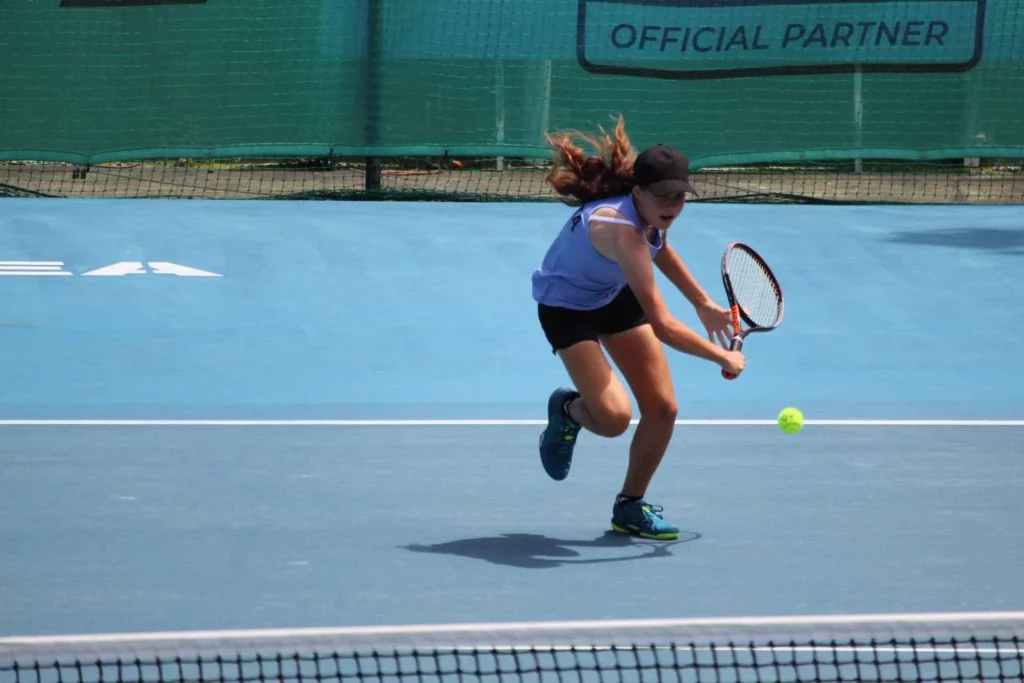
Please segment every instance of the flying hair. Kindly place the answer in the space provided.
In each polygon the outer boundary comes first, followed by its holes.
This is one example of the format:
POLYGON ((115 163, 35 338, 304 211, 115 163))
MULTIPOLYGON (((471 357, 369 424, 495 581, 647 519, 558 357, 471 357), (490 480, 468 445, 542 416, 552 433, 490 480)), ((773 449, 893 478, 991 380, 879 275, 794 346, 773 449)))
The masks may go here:
POLYGON ((559 196, 560 201, 571 206, 580 206, 590 201, 630 193, 636 184, 632 174, 636 153, 626 133, 623 118, 618 116, 612 137, 600 126, 598 136, 587 135, 576 131, 561 131, 545 136, 553 149, 553 169, 545 179, 559 196), (590 156, 576 143, 576 139, 588 144, 595 152, 590 156))

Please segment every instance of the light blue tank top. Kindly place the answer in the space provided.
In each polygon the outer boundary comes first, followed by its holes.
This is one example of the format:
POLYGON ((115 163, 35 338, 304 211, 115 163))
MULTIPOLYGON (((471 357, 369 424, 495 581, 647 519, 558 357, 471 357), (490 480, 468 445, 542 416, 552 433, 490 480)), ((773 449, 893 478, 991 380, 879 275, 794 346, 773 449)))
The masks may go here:
MULTIPOLYGON (((635 208, 631 193, 588 203, 578 209, 566 222, 546 253, 541 265, 532 275, 533 299, 542 304, 578 310, 591 310, 604 306, 615 298, 628 285, 623 272, 616 262, 600 254, 591 243, 589 231, 591 215, 600 208, 612 208, 628 219, 637 230, 642 230, 644 225, 635 208)), ((655 257, 664 244, 663 235, 659 230, 654 244, 649 243, 651 258, 655 257)))

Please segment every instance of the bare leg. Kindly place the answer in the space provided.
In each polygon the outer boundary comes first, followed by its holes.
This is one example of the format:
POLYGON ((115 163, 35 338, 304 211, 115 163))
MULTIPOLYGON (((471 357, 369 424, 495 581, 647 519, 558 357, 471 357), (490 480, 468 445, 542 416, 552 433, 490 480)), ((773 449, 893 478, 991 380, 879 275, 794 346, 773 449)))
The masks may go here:
POLYGON ((662 346, 648 324, 606 338, 601 341, 621 371, 636 398, 641 416, 631 443, 629 463, 622 489, 624 496, 644 497, 663 458, 673 434, 677 412, 677 405, 667 360, 662 346))
POLYGON ((569 410, 570 417, 587 430, 599 436, 610 437, 619 436, 627 430, 631 419, 632 407, 628 394, 611 367, 600 345, 595 342, 585 341, 558 352, 563 362, 574 386, 581 396, 570 403, 569 410))

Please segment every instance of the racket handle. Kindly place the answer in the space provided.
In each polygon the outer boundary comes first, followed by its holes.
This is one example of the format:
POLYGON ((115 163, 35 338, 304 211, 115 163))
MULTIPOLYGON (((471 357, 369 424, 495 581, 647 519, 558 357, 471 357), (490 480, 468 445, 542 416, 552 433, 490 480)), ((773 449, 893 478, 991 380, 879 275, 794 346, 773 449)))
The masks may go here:
MULTIPOLYGON (((742 338, 738 335, 732 338, 730 346, 730 351, 736 351, 741 350, 743 343, 742 338)), ((726 371, 724 368, 721 372, 723 378, 730 380, 734 379, 739 375, 726 371)))

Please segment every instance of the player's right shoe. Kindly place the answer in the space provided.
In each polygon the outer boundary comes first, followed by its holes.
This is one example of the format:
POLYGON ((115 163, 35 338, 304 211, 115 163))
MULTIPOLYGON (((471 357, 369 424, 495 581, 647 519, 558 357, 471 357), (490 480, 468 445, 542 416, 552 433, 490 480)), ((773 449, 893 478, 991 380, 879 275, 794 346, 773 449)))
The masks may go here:
POLYGON ((679 536, 679 528, 668 522, 661 516, 662 508, 648 503, 643 499, 618 502, 614 505, 611 523, 612 530, 627 535, 656 540, 676 540, 679 536))
POLYGON ((581 427, 569 415, 566 409, 568 402, 580 396, 578 392, 565 387, 554 390, 548 401, 548 425, 540 436, 539 447, 542 465, 548 476, 557 481, 565 479, 569 474, 575 443, 581 427))

